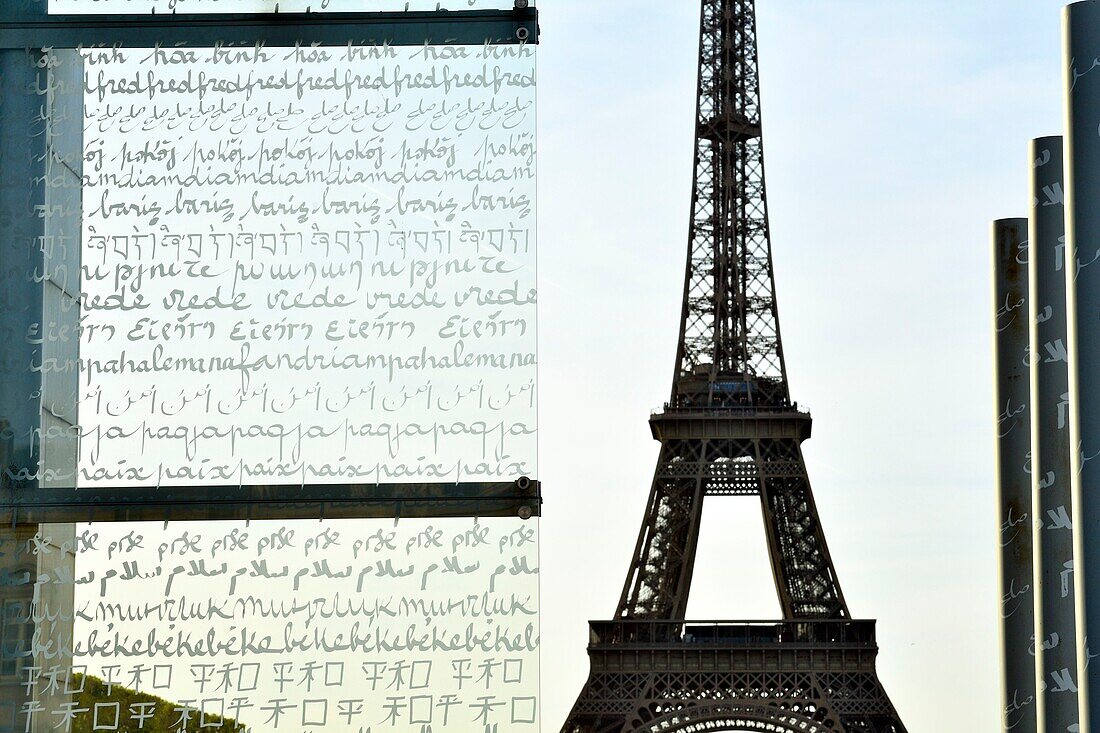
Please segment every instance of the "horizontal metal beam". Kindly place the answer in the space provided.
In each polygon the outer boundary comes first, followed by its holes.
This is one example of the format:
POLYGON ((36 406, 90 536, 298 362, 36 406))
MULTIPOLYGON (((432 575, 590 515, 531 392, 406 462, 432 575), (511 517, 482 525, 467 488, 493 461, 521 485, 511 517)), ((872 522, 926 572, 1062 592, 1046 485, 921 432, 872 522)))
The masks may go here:
POLYGON ((825 647, 856 645, 874 647, 876 621, 870 620, 831 619, 761 621, 716 621, 626 619, 610 621, 589 621, 590 646, 708 646, 753 647, 802 645, 825 647))
POLYGON ((263 13, 111 15, 51 15, 29 18, 0 11, 0 49, 106 47, 150 48, 158 44, 165 47, 212 47, 218 44, 231 45, 285 47, 317 45, 322 46, 382 46, 465 45, 538 43, 537 9, 530 8, 511 10, 333 13, 263 13))
POLYGON ((541 511, 541 483, 523 479, 505 482, 350 484, 315 485, 162 487, 156 488, 0 489, 0 522, 10 524, 75 522, 176 521, 349 518, 518 517, 538 516, 541 511))
POLYGON ((712 410, 672 410, 651 415, 650 420, 651 433, 655 440, 729 439, 771 439, 788 438, 806 441, 811 435, 812 420, 809 414, 790 410, 779 412, 760 412, 712 410))

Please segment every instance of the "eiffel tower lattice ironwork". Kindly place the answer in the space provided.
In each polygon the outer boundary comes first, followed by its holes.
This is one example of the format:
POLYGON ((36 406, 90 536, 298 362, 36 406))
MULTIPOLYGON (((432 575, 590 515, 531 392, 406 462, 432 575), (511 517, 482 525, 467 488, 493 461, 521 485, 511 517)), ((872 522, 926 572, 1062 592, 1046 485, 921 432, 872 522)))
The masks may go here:
POLYGON ((790 401, 776 305, 764 176, 754 0, 702 0, 692 216, 677 362, 670 401, 649 422, 661 449, 641 531, 614 621, 590 623, 590 676, 564 726, 563 733, 666 733, 727 730, 786 731, 804 733, 906 733, 877 676, 874 621, 851 620, 826 544, 803 461, 800 443, 810 436, 811 418, 790 401), (719 495, 760 495, 772 569, 784 619, 777 622, 694 622, 685 620, 704 497, 719 495))

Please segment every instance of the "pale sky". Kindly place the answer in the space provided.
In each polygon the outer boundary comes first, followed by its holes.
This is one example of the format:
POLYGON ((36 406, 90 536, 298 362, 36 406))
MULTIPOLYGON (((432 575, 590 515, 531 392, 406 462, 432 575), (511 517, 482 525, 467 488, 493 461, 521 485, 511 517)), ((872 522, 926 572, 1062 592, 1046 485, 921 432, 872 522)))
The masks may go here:
MULTIPOLYGON (((1027 140, 1061 132, 1060 0, 758 0, 768 186, 781 320, 793 397, 814 413, 814 436, 804 447, 816 499, 847 601, 855 618, 878 618, 880 676, 910 731, 994 731, 999 721, 997 541, 993 478, 992 387, 988 226, 992 218, 1027 215, 1027 140)), ((658 453, 645 421, 667 396, 671 380, 686 245, 699 8, 698 2, 555 0, 540 5, 540 464, 546 502, 542 524, 544 729, 556 732, 587 675, 585 620, 609 618, 619 598, 658 453)), ((762 618, 777 616, 757 499, 710 499, 707 507, 690 611, 694 618, 762 618)))

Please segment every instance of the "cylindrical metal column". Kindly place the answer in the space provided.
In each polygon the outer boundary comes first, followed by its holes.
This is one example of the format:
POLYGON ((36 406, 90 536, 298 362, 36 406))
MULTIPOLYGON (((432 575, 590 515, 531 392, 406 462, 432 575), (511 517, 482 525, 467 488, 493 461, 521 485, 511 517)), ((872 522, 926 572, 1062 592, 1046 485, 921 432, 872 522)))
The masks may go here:
POLYGON ((1034 519, 1035 631, 1038 730, 1062 733, 1078 723, 1075 617, 1074 596, 1072 591, 1073 537, 1071 520, 1070 457, 1068 418, 1068 359, 1066 343, 1066 295, 1062 136, 1034 139, 1028 148, 1033 166, 1031 181, 1032 211, 1029 220, 1029 312, 1031 355, 1031 439, 1032 515, 1034 519))
POLYGON ((1032 498, 1029 458, 1031 440, 1029 410, 1030 391, 1027 238, 1028 219, 996 220, 993 225, 993 250, 996 409, 996 463, 1001 552, 1003 695, 1002 729, 1014 733, 1031 733, 1036 730, 1035 660, 1033 654, 1034 627, 1032 498))
POLYGON ((1089 629, 1100 629, 1100 515, 1100 323, 1100 134, 1100 2, 1093 0, 1068 5, 1064 15, 1064 66, 1066 131, 1065 150, 1065 197, 1066 241, 1068 257, 1067 284, 1071 462, 1074 529, 1074 573, 1077 615, 1080 733, 1100 733, 1100 701, 1092 698, 1100 694, 1100 663, 1089 664, 1087 651, 1089 629))

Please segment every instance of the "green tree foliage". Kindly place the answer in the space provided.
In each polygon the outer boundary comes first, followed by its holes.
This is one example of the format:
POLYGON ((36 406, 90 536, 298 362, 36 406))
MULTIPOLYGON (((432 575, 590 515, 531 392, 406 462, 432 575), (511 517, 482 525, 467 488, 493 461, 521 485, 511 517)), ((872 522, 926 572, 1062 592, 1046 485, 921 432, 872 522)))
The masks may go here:
POLYGON ((101 733, 105 730, 127 733, 243 733, 248 729, 232 719, 209 714, 203 717, 201 712, 193 707, 185 711, 185 706, 146 693, 138 692, 116 684, 111 685, 109 694, 107 683, 96 676, 73 674, 72 687, 82 691, 73 694, 71 733, 101 733), (97 719, 100 727, 94 731, 93 724, 97 719))

